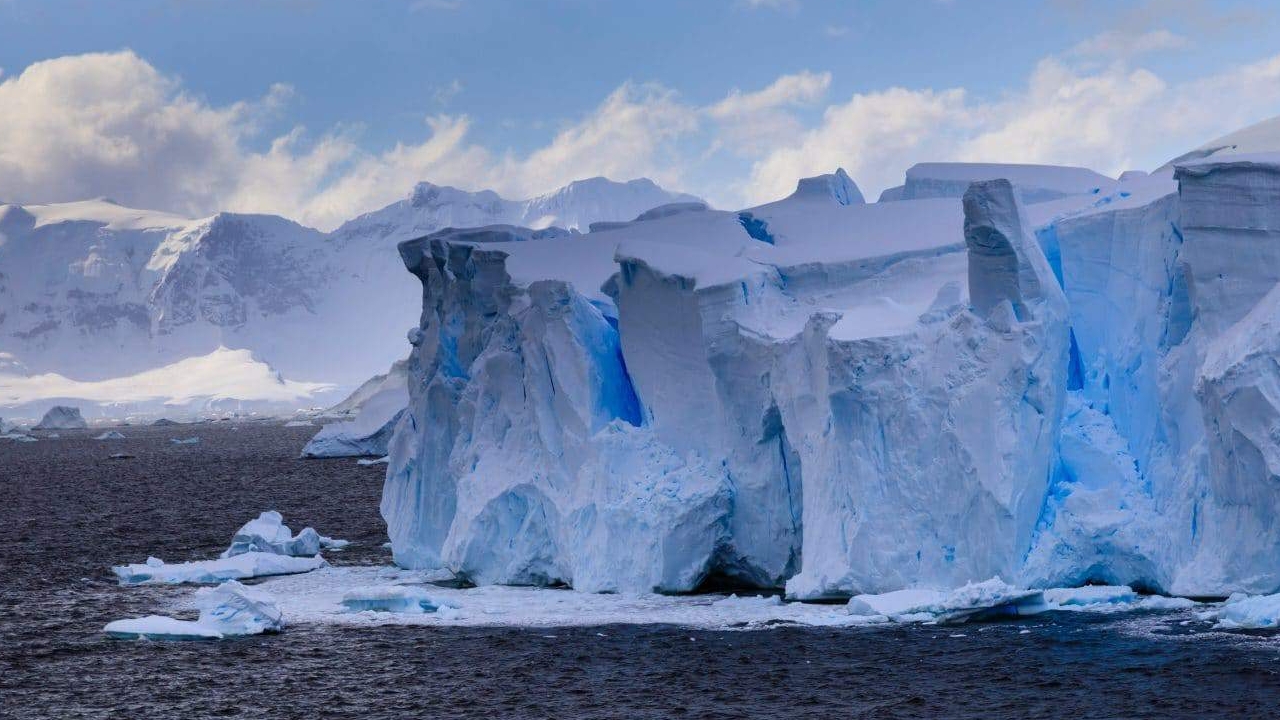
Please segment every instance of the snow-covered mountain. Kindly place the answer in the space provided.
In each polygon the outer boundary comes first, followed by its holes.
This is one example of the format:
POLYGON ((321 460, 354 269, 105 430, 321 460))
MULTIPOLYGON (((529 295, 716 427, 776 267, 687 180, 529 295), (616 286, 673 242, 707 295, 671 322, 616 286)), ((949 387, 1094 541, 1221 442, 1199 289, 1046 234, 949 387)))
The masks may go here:
MULTIPOLYGON (((127 208, 106 199, 51 205, 0 205, 0 348, 8 369, 0 369, 0 407, 17 416, 36 415, 55 400, 43 392, 134 377, 196 357, 239 368, 245 359, 214 354, 224 348, 248 351, 263 372, 324 390, 297 398, 300 405, 326 404, 406 354, 405 331, 417 324, 421 293, 416 281, 405 272, 395 246, 401 241, 447 227, 495 224, 584 227, 596 221, 627 220, 657 205, 690 198, 641 179, 621 184, 599 178, 572 183, 554 193, 523 201, 505 200, 488 191, 474 193, 422 183, 404 200, 351 221, 328 235, 279 217, 222 213, 202 220, 127 208), (57 374, 58 382, 33 380, 46 373, 57 374)), ((122 395, 120 402, 136 410, 186 396, 159 386, 122 395)), ((228 385, 220 397, 235 397, 237 389, 228 385)), ((266 396, 292 396, 272 390, 266 396)))
POLYGON ((564 584, 589 591, 689 591, 713 576, 817 599, 908 588, 948 588, 997 576, 1024 586, 1127 584, 1173 594, 1207 596, 1280 591, 1280 280, 1280 155, 1227 152, 1179 161, 1175 170, 1110 179, 1073 168, 948 164, 918 165, 907 178, 925 195, 866 205, 843 172, 804 181, 788 199, 737 212, 675 208, 580 235, 518 242, 476 242, 445 232, 401 244, 405 264, 423 283, 423 312, 409 361, 410 406, 392 436, 382 507, 398 564, 446 568, 475 583, 564 584))

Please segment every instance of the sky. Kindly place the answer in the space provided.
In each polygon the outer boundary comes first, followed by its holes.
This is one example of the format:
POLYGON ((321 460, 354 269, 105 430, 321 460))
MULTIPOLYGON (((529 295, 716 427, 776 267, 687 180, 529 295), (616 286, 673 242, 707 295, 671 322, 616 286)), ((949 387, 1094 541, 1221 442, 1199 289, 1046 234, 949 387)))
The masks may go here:
POLYGON ((108 196, 123 204, 199 216, 221 210, 279 213, 323 230, 396 200, 422 180, 523 199, 596 174, 622 180, 645 176, 728 209, 785 196, 799 178, 845 167, 869 198, 898 183, 911 163, 933 160, 1055 163, 1087 166, 1108 174, 1151 168, 1215 137, 1280 113, 1280 4, 1269 0, 708 0, 625 2, 602 0, 0 0, 0 202, 30 204, 108 196))

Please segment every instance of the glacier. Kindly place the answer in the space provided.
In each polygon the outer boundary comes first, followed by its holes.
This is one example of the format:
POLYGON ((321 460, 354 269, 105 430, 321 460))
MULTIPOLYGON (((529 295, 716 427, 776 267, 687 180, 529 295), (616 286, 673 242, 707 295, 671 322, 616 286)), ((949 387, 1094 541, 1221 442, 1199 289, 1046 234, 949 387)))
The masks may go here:
POLYGON ((421 322, 410 333, 408 408, 394 425, 381 509, 399 566, 447 570, 476 585, 564 585, 591 592, 687 592, 714 585, 780 589, 800 600, 948 590, 999 576, 1018 588, 1102 585, 1192 597, 1280 591, 1280 364, 1280 289, 1280 154, 1245 152, 1229 143, 1191 154, 1151 173, 1127 172, 1114 179, 1081 168, 928 162, 909 170, 905 185, 868 204, 844 171, 801 181, 790 198, 736 212, 683 202, 581 233, 512 239, 499 233, 431 233, 399 244, 403 264, 422 282, 421 322))
POLYGON ((435 230, 491 225, 534 226, 526 235, 585 230, 594 222, 626 220, 659 205, 697 200, 642 179, 623 183, 593 177, 528 200, 507 200, 489 191, 473 192, 421 182, 402 200, 354 219, 327 233, 276 216, 224 213, 201 219, 125 207, 107 198, 43 205, 0 205, 0 379, 0 406, 8 417, 36 418, 53 404, 79 401, 89 418, 138 415, 194 417, 211 410, 282 413, 332 404, 374 372, 405 357, 404 331, 415 324, 420 302, 419 286, 402 270, 395 244, 435 230))

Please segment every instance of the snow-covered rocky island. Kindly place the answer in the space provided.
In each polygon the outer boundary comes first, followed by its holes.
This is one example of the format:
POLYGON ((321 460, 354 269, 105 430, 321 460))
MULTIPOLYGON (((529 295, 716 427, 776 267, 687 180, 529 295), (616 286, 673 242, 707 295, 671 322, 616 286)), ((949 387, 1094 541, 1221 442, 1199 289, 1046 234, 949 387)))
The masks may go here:
POLYGON ((793 196, 733 213, 687 203, 657 207, 628 222, 599 224, 582 234, 514 237, 509 229, 437 232, 399 244, 405 265, 422 283, 423 309, 408 362, 409 407, 394 427, 382 504, 397 564, 410 569, 445 569, 475 584, 560 585, 593 592, 688 592, 713 581, 784 590, 794 599, 837 598, 915 588, 948 589, 996 577, 1023 589, 1107 583, 1185 597, 1280 591, 1280 423, 1279 374, 1280 155, 1242 154, 1226 142, 1164 169, 1112 179, 1079 168, 922 163, 878 203, 868 203, 844 171, 800 181, 793 196))

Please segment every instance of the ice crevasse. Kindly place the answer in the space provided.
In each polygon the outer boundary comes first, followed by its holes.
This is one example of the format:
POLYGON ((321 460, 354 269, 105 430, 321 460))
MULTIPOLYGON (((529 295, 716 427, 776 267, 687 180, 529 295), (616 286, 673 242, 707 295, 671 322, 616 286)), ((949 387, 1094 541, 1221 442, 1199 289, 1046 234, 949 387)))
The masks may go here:
POLYGON ((1192 159, 1173 171, 1113 180, 1071 168, 930 164, 907 174, 909 187, 868 205, 844 171, 802 181, 795 195, 735 213, 683 203, 579 234, 519 243, 432 235, 400 244, 401 256, 423 285, 423 311, 408 363, 410 406, 395 426, 382 504, 397 563, 411 568, 446 568, 477 584, 564 584, 587 592, 688 591, 715 577, 811 599, 920 588, 951 588, 997 576, 1031 588, 1098 582, 1193 596, 1280 590, 1280 410, 1276 281, 1280 279, 1280 156, 1235 156, 1192 159))

